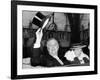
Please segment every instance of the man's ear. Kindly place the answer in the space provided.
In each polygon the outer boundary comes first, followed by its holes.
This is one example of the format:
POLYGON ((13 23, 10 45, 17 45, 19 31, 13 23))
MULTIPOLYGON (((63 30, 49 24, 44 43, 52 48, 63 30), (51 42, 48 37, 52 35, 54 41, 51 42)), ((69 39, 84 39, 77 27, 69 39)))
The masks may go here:
POLYGON ((59 45, 57 47, 59 50, 59 45))

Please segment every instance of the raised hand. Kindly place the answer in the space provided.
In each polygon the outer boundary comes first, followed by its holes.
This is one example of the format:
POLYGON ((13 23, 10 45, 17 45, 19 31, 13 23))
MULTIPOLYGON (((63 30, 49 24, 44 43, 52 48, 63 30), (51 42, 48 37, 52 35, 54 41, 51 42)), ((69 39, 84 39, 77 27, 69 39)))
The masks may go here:
POLYGON ((36 43, 40 43, 43 35, 43 32, 41 28, 39 28, 36 32, 36 43))

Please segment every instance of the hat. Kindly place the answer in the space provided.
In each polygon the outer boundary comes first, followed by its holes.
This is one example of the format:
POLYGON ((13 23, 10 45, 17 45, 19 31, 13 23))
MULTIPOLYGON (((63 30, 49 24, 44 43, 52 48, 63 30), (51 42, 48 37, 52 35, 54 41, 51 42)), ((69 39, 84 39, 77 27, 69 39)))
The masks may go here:
POLYGON ((46 19, 47 21, 47 16, 43 15, 41 12, 37 12, 35 16, 32 21, 32 23, 41 28, 45 21, 48 23, 49 19, 47 22, 46 19))
POLYGON ((75 49, 80 48, 81 49, 87 46, 85 45, 74 45, 76 46, 72 46, 71 49, 75 49))
POLYGON ((87 46, 81 43, 75 43, 77 44, 73 44, 71 48, 72 49, 81 48, 81 49, 87 46))

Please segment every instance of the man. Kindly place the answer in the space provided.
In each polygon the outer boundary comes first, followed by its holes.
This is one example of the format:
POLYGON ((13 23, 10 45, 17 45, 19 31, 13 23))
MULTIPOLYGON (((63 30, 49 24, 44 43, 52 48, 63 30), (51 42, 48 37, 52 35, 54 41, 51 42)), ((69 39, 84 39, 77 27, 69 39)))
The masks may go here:
POLYGON ((42 51, 40 47, 41 47, 41 42, 43 34, 42 29, 39 28, 36 33, 36 40, 32 49, 32 55, 30 60, 32 61, 30 61, 32 66, 47 66, 45 67, 59 66, 70 64, 70 62, 66 60, 63 56, 61 57, 59 57, 59 54, 63 54, 63 50, 59 47, 59 44, 57 40, 53 38, 49 39, 46 44, 46 48, 45 46, 42 51))

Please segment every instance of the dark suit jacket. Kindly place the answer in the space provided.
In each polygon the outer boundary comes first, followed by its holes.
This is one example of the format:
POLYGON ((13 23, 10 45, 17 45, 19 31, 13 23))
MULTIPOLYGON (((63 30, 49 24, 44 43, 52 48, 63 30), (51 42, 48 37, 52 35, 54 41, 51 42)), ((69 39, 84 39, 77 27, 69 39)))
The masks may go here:
MULTIPOLYGON (((46 47, 42 48, 44 49, 36 48, 32 48, 31 61, 30 61, 32 66, 44 66, 48 67, 57 66, 61 66, 61 64, 54 58, 50 55, 49 54, 46 47)), ((71 63, 67 60, 66 59, 64 56, 66 49, 62 48, 59 48, 58 55, 58 56, 60 59, 64 64, 65 65, 67 65, 71 63)))

